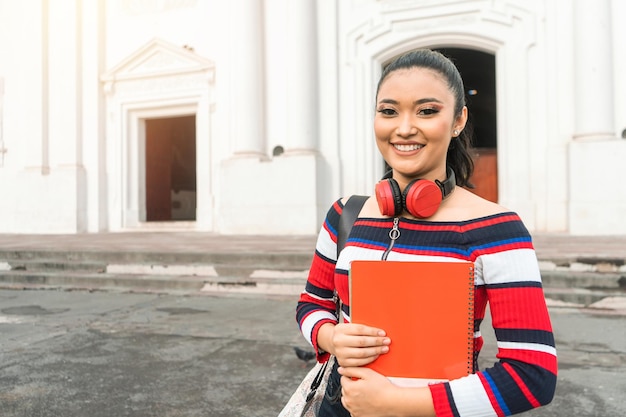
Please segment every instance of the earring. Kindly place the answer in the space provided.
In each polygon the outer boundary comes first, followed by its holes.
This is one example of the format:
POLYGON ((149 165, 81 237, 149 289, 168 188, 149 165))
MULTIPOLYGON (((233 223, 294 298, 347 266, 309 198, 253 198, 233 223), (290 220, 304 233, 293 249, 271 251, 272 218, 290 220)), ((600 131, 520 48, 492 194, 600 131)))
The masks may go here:
POLYGON ((458 130, 454 130, 453 132, 454 136, 458 136, 459 135, 459 131, 458 130))

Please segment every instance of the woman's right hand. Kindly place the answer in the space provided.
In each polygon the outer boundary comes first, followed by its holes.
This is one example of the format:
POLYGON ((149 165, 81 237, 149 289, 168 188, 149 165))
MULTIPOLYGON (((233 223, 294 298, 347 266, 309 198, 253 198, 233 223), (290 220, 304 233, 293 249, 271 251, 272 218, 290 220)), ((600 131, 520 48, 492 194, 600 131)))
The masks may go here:
POLYGON ((380 355, 388 352, 391 341, 386 335, 384 330, 360 324, 346 323, 341 323, 334 326, 332 336, 333 352, 339 364, 344 367, 349 367, 362 366, 371 363, 380 355))

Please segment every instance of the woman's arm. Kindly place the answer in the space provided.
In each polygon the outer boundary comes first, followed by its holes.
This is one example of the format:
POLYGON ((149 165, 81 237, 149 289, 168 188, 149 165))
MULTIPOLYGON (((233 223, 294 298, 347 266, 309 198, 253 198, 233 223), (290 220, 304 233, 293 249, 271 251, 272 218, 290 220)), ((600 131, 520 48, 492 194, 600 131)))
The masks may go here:
POLYGON ((512 415, 547 404, 552 400, 556 386, 557 370, 557 357, 550 319, 542 288, 539 267, 529 234, 517 216, 510 215, 489 219, 489 224, 473 232, 483 238, 474 240, 472 251, 475 260, 477 289, 475 299, 476 306, 488 301, 498 348, 497 358, 500 360, 491 367, 464 378, 430 386, 436 411, 438 416, 453 416, 512 415))
POLYGON ((337 260, 337 232, 340 216, 343 210, 343 200, 337 200, 328 212, 324 223, 319 233, 314 256, 304 292, 301 294, 296 313, 296 318, 304 337, 316 349, 318 361, 326 361, 330 353, 336 356, 339 363, 351 366, 358 366, 373 362, 379 355, 387 352, 390 341, 380 329, 346 323, 338 323, 336 315, 335 268, 337 260))

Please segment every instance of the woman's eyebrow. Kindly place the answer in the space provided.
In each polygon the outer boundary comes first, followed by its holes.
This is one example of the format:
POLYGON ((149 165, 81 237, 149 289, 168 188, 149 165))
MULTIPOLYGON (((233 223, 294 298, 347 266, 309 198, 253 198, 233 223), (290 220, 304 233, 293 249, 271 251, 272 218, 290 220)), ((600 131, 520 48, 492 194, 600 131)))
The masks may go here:
MULTIPOLYGON (((443 104, 443 102, 436 98, 432 98, 429 97, 425 98, 419 99, 413 102, 413 104, 418 105, 424 104, 425 103, 434 102, 443 104)), ((388 104, 398 104, 398 101, 397 101, 393 99, 383 99, 379 100, 380 105, 381 104, 383 103, 388 104)))
POLYGON ((417 105, 426 103, 430 102, 434 102, 442 104, 444 103, 440 100, 436 98, 423 98, 418 100, 417 100, 413 103, 417 105))

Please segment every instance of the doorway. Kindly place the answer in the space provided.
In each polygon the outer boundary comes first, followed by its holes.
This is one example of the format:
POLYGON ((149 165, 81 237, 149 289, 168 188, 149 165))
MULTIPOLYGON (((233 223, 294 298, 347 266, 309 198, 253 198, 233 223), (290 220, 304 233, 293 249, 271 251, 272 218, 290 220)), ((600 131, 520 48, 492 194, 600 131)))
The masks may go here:
POLYGON ((181 221, 196 221, 196 115, 178 117, 145 119, 146 139, 145 143, 146 217, 146 222, 181 221))
POLYGON ((493 202, 498 202, 497 149, 497 132, 495 56, 491 54, 474 50, 458 48, 438 48, 437 50, 450 58, 455 64, 459 70, 463 79, 466 93, 466 100, 469 111, 469 126, 473 128, 474 166, 474 173, 470 180, 475 187, 471 191, 480 196, 493 202))

